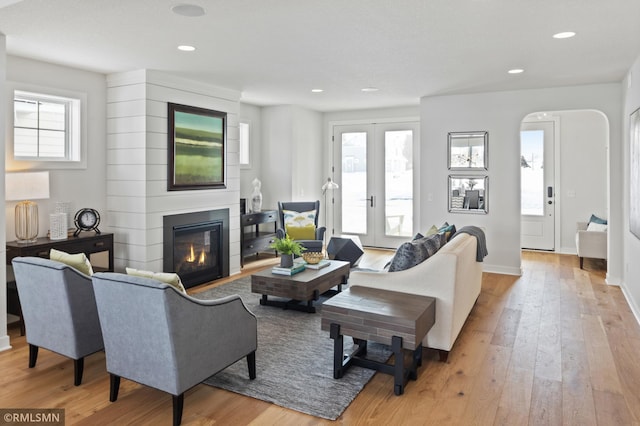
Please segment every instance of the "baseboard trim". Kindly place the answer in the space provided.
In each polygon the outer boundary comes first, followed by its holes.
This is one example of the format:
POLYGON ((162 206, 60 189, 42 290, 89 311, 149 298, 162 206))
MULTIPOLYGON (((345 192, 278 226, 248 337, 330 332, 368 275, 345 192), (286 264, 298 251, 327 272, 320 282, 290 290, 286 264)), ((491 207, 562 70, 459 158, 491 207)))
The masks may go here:
POLYGON ((618 286, 620 287, 625 298, 635 318, 639 325, 640 325, 640 309, 635 303, 633 299, 628 292, 623 282, 622 284, 618 286))
POLYGON ((483 264, 483 272, 493 273, 500 274, 509 275, 522 276, 522 268, 512 267, 508 267, 497 265, 487 264, 483 264))
POLYGON ((10 339, 8 335, 6 335, 0 337, 0 352, 3 351, 5 351, 11 349, 12 347, 10 344, 10 339))

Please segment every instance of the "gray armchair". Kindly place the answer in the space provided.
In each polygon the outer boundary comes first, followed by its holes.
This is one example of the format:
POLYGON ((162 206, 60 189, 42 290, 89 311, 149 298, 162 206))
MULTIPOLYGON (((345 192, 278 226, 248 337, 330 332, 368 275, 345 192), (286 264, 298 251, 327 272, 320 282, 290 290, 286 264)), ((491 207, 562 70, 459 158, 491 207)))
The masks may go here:
POLYGON ((276 233, 278 238, 282 238, 286 235, 284 219, 284 210, 289 210, 299 212, 315 211, 315 239, 303 240, 296 240, 310 252, 322 252, 324 235, 326 228, 324 227, 318 227, 320 202, 317 200, 310 202, 278 202, 278 226, 276 233))
POLYGON ((581 270, 583 267, 583 261, 585 257, 590 258, 607 259, 607 231, 587 231, 588 226, 588 222, 577 222, 576 241, 577 253, 579 257, 579 265, 581 270))
POLYGON ((17 257, 12 260, 14 274, 26 331, 26 339, 29 346, 29 368, 35 367, 40 346, 74 360, 74 385, 79 386, 82 381, 84 357, 104 349, 103 341, 93 289, 90 277, 81 273, 75 269, 59 262, 36 257, 17 257))
POLYGON ((101 326, 104 337, 107 369, 111 376, 110 401, 117 401, 121 377, 170 393, 173 397, 173 425, 180 424, 182 415, 184 392, 244 357, 247 359, 250 380, 256 378, 255 353, 257 346, 257 319, 246 307, 239 296, 231 296, 215 300, 199 300, 179 292, 174 287, 152 279, 113 273, 96 273, 93 277, 93 283, 101 326))

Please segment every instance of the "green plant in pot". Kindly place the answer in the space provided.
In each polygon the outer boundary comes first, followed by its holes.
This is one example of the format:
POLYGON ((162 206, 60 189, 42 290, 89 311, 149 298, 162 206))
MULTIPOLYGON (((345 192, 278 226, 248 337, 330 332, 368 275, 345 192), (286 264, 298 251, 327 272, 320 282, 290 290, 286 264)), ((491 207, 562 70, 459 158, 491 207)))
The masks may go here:
POLYGON ((269 246, 281 254, 281 262, 279 266, 289 268, 293 266, 293 255, 299 256, 307 249, 300 244, 300 243, 290 238, 287 233, 284 238, 276 238, 274 242, 269 246))

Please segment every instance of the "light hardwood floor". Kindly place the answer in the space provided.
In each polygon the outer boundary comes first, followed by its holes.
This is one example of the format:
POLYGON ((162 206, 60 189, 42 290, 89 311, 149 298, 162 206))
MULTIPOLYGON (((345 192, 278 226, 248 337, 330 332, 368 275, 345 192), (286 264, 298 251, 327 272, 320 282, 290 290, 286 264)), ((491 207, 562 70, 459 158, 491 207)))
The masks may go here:
MULTIPOLYGON (((326 421, 201 384, 186 393, 182 424, 264 425, 370 424, 497 425, 640 425, 640 329, 619 288, 604 284, 604 264, 585 259, 585 270, 580 270, 576 256, 524 252, 522 277, 484 273, 482 292, 446 363, 438 362, 436 352, 428 351, 417 381, 408 383, 404 396, 394 396, 391 376, 377 373, 337 422, 326 421)), ((103 352, 86 358, 83 383, 79 388, 72 385, 73 365, 70 360, 41 349, 35 369, 27 369, 28 348, 17 327, 10 328, 13 349, 0 353, 0 407, 41 408, 66 408, 66 424, 92 425, 115 424, 171 424, 171 396, 123 379, 118 402, 108 402, 109 383, 103 352)), ((368 251, 363 264, 377 266, 388 257, 388 252, 368 251)), ((274 263, 273 256, 246 263, 243 275, 274 263)))

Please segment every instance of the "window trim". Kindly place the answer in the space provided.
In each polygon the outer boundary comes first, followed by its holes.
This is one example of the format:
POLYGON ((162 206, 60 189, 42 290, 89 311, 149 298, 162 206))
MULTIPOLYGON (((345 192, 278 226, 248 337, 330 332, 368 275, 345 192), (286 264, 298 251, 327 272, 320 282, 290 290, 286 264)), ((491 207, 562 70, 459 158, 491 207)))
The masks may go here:
POLYGON ((252 169, 252 154, 251 156, 252 149, 251 136, 252 130, 252 126, 251 121, 247 119, 241 118, 238 122, 238 162, 240 169, 252 169), (240 128, 242 124, 246 124, 248 129, 248 136, 247 147, 248 151, 247 155, 248 159, 248 163, 241 163, 241 151, 242 147, 241 132, 240 128))
MULTIPOLYGON (((7 170, 29 169, 38 170, 63 169, 87 169, 87 97, 86 93, 48 87, 11 82, 7 82, 7 98, 8 108, 7 137, 5 148, 7 170), (34 93, 41 96, 45 100, 47 96, 64 98, 79 101, 80 120, 68 121, 70 131, 74 131, 79 137, 79 143, 67 147, 71 150, 69 159, 30 159, 23 157, 15 158, 14 147, 14 101, 16 92, 34 93), (79 155, 73 153, 73 148, 80 150, 79 155)), ((67 144, 72 143, 67 140, 67 144)))

